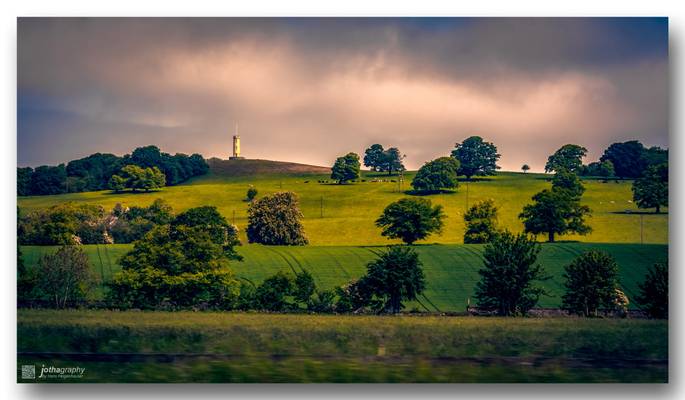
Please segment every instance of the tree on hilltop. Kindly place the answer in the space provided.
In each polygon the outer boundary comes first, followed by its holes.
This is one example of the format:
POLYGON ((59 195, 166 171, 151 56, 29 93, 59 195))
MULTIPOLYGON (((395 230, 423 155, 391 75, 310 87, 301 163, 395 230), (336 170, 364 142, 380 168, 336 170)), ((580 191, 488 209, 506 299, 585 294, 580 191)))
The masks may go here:
POLYGON ((493 175, 500 167, 496 164, 501 155, 497 153, 497 147, 492 143, 486 142, 479 136, 473 136, 466 139, 461 143, 457 143, 455 148, 450 155, 459 161, 460 165, 458 173, 465 176, 470 180, 472 176, 477 176, 493 175))

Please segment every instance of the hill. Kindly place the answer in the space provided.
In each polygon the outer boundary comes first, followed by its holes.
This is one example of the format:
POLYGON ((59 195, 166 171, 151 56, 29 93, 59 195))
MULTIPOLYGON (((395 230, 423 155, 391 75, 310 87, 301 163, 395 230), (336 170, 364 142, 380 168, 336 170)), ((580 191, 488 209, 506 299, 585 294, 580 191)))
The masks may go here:
MULTIPOLYGON (((235 262, 230 265, 238 277, 257 283, 280 270, 294 272, 307 268, 321 288, 330 289, 344 284, 365 274, 365 265, 384 250, 383 246, 352 247, 348 246, 278 246, 244 245, 236 249, 244 258, 244 262, 235 262)), ((415 307, 421 310, 440 311, 464 311, 467 299, 473 297, 474 286, 479 279, 478 271, 482 266, 482 245, 425 245, 416 247, 422 262, 427 281, 427 290, 418 303, 409 305, 408 309, 415 307)), ((642 245, 575 243, 543 244, 538 260, 552 278, 542 283, 551 296, 540 299, 542 307, 559 307, 563 290, 563 267, 580 254, 591 249, 606 250, 615 257, 620 267, 620 280, 633 306, 638 283, 643 280, 648 267, 656 262, 666 262, 668 258, 668 247, 663 245, 642 245)), ((130 249, 131 245, 86 245, 85 249, 98 276, 106 283, 120 268, 116 261, 130 249)), ((30 268, 35 265, 42 254, 55 251, 56 247, 44 246, 23 246, 22 250, 26 266, 30 268)))
MULTIPOLYGON (((414 172, 405 173, 405 182, 399 182, 398 177, 366 171, 362 172, 362 181, 346 185, 317 182, 330 179, 328 173, 275 173, 273 168, 296 168, 297 164, 293 164, 252 160, 216 162, 208 175, 194 178, 183 184, 148 193, 126 193, 114 194, 109 191, 78 193, 50 196, 20 197, 17 202, 23 212, 69 201, 101 205, 110 210, 117 204, 147 206, 157 198, 166 199, 177 213, 196 206, 213 205, 230 221, 234 222, 241 231, 241 239, 246 242, 244 231, 247 221, 246 191, 251 184, 259 190, 258 197, 283 190, 295 191, 299 196, 305 230, 311 245, 383 245, 396 242, 382 237, 374 222, 388 204, 408 195, 405 191, 409 189, 414 172), (238 167, 245 161, 247 166, 271 169, 271 173, 254 174, 254 169, 238 167), (230 176, 233 163, 236 167, 230 176), (246 175, 237 175, 241 170, 246 175), (218 167, 227 166, 223 171, 218 167)), ((463 214, 469 206, 480 200, 494 199, 499 210, 498 225, 516 232, 524 229, 518 215, 536 192, 550 187, 549 176, 542 174, 502 173, 474 182, 461 182, 456 192, 425 196, 434 203, 442 205, 447 216, 443 232, 420 243, 462 244, 464 229, 463 214)), ((588 179, 582 201, 594 211, 588 221, 593 230, 588 236, 568 235, 558 239, 608 243, 668 243, 668 214, 640 214, 632 201, 631 181, 605 182, 588 179)), ((299 169, 313 171, 315 166, 299 169)))
POLYGON ((207 161, 212 175, 229 177, 244 176, 269 175, 280 174, 330 174, 330 168, 318 166, 288 162, 254 159, 227 160, 216 158, 212 158, 207 161))

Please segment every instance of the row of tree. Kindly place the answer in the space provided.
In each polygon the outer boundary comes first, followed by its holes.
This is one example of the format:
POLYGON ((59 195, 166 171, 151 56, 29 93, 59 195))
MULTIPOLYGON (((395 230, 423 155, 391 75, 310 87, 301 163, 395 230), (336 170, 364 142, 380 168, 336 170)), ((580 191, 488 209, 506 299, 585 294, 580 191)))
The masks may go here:
POLYGON ((122 157, 111 154, 96 153, 87 157, 56 166, 41 166, 34 168, 26 167, 17 169, 17 190, 19 196, 60 194, 64 193, 103 190, 114 187, 121 188, 121 180, 111 181, 112 177, 118 174, 127 166, 131 165, 143 168, 155 168, 163 175, 164 181, 162 186, 168 186, 175 185, 195 176, 206 174, 209 170, 209 166, 201 155, 197 154, 188 155, 180 153, 173 155, 162 152, 157 146, 137 147, 133 152, 122 157))
MULTIPOLYGON (((176 310, 180 309, 253 310, 285 312, 302 311, 325 313, 371 312, 376 313, 399 313, 407 301, 416 301, 426 288, 426 282, 419 256, 412 247, 403 245, 391 246, 376 259, 366 264, 366 275, 333 290, 319 290, 311 273, 305 270, 293 273, 279 272, 258 284, 236 278, 229 268, 228 261, 241 259, 233 249, 236 243, 228 223, 204 224, 206 216, 215 221, 218 217, 211 208, 199 207, 180 215, 169 224, 156 228, 134 243, 134 248, 121 259, 122 270, 108 283, 104 306, 117 309, 176 310)), ((505 316, 524 316, 548 293, 537 283, 551 278, 537 262, 540 245, 526 235, 500 231, 495 234, 484 248, 483 263, 475 289, 478 311, 505 316)), ((42 305, 57 308, 91 304, 93 288, 99 283, 89 264, 88 258, 79 245, 60 247, 56 253, 41 257, 35 269, 25 269, 19 256, 19 305, 42 305)), ((625 316, 629 300, 620 287, 617 263, 608 253, 593 250, 580 255, 564 268, 564 293, 562 297, 562 308, 570 313, 588 317, 608 313, 625 316)), ((666 264, 654 264, 639 287, 640 291, 635 300, 651 318, 668 318, 668 272, 666 264)))

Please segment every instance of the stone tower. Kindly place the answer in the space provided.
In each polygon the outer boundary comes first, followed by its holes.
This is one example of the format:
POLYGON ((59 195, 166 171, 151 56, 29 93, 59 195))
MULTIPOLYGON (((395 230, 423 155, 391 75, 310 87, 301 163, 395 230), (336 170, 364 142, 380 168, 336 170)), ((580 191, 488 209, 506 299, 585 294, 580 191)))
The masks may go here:
POLYGON ((237 125, 236 123, 235 134, 234 136, 233 134, 233 155, 228 158, 231 160, 237 160, 245 158, 240 156, 240 137, 238 134, 238 130, 237 125))

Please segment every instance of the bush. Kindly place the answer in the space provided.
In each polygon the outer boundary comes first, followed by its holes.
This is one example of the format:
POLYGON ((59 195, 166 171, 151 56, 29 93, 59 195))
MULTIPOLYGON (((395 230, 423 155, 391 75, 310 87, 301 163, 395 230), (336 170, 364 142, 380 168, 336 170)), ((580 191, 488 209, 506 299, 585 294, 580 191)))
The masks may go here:
POLYGON ((651 318, 656 318, 661 319, 668 318, 668 268, 667 264, 661 263, 656 263, 649 269, 643 282, 638 284, 640 292, 636 298, 637 303, 644 309, 651 318))
POLYGON ((605 252, 593 250, 585 253, 573 260, 565 269, 564 275, 566 292, 562 297, 562 308, 572 313, 584 316, 597 316, 600 308, 611 310, 615 308, 616 290, 619 289, 618 282, 618 266, 614 258, 605 252))
POLYGON ((285 311, 291 308, 291 303, 287 302, 287 297, 292 295, 294 287, 293 277, 289 274, 281 271, 263 281, 257 288, 255 294, 256 302, 260 310, 277 311, 285 311))
POLYGON ((258 191, 255 187, 251 186, 247 189, 246 197, 249 202, 252 202, 256 197, 258 193, 258 191))
POLYGON ((294 192, 279 192, 272 195, 265 196, 249 205, 248 212, 248 220, 247 235, 249 243, 259 243, 269 245, 306 245, 308 241, 300 220, 303 216, 299 208, 298 199, 294 192))
POLYGON ((537 258, 540 248, 538 244, 524 234, 516 235, 508 231, 504 231, 494 236, 491 242, 485 246, 483 255, 484 267, 478 271, 482 279, 477 283, 475 296, 478 302, 478 307, 485 310, 494 311, 500 316, 524 315, 537 304, 540 296, 547 294, 541 287, 534 285, 534 282, 548 279, 540 265, 536 264, 537 258))
POLYGON ((372 302, 372 293, 367 284, 366 280, 363 278, 358 280, 354 280, 345 285, 335 288, 335 294, 337 295, 338 299, 335 305, 335 311, 337 312, 344 313, 357 312, 368 306, 372 306, 373 309, 380 309, 372 302))
POLYGON ((111 243, 107 229, 107 216, 104 209, 100 206, 84 204, 66 203, 34 211, 25 216, 19 218, 18 224, 20 245, 60 245, 83 244, 104 244, 111 243))

